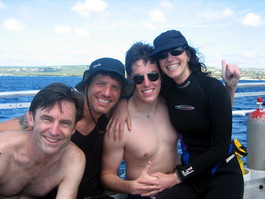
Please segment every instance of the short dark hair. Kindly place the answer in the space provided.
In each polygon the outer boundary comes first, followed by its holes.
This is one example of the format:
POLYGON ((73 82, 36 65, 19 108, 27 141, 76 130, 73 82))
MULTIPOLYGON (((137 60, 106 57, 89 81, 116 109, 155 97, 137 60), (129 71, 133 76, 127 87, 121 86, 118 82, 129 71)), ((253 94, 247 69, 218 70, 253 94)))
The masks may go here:
POLYGON ((142 42, 136 42, 136 43, 132 45, 126 53, 125 63, 126 71, 129 76, 131 76, 132 72, 132 65, 139 60, 143 60, 145 64, 149 61, 152 63, 155 63, 155 60, 150 56, 152 51, 153 51, 153 47, 149 44, 146 44, 142 42))
POLYGON ((62 112, 62 101, 66 101, 74 103, 76 109, 76 113, 75 122, 77 122, 83 118, 84 103, 83 101, 84 97, 79 92, 68 86, 62 83, 53 83, 49 85, 40 90, 35 96, 32 101, 29 109, 33 114, 34 117, 38 108, 51 110, 54 106, 57 103, 59 107, 62 112))

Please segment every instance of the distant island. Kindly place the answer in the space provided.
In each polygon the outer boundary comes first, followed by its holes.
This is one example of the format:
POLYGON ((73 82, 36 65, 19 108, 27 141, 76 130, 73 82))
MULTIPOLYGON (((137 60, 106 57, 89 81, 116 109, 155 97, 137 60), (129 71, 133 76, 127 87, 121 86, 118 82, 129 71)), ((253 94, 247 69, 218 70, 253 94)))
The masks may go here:
MULTIPOLYGON (((90 65, 70 65, 66 66, 30 66, 26 67, 16 66, 0 66, 0 76, 82 76, 84 71, 88 69, 90 65)), ((244 80, 265 80, 265 69, 261 68, 241 68, 241 74, 242 72, 241 79, 244 80)), ((211 73, 211 76, 216 78, 221 79, 221 68, 213 67, 207 67, 208 71, 212 72, 211 73)))
MULTIPOLYGON (((241 74, 241 80, 265 80, 265 69, 263 68, 240 68, 241 74)), ((213 67, 207 67, 208 70, 211 71, 212 76, 218 78, 216 79, 221 79, 221 68, 213 67)))

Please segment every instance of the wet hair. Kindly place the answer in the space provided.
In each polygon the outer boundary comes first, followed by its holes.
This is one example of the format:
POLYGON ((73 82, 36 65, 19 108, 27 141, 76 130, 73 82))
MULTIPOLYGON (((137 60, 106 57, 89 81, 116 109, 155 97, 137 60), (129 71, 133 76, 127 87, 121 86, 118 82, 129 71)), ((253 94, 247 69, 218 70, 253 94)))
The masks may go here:
POLYGON ((152 57, 150 55, 153 50, 153 48, 151 45, 143 43, 144 42, 136 42, 136 43, 132 45, 126 53, 125 61, 125 65, 126 71, 129 76, 131 76, 132 72, 132 66, 139 60, 143 60, 145 64, 150 61, 152 64, 155 63, 155 59, 152 57))
POLYGON ((36 113, 36 112, 39 108, 42 110, 47 109, 48 111, 52 109, 56 103, 59 107, 61 112, 62 112, 62 102, 64 101, 71 102, 75 105, 76 111, 75 123, 76 122, 77 122, 83 118, 84 103, 83 100, 84 98, 82 94, 70 87, 62 83, 53 83, 49 85, 40 90, 35 96, 32 101, 29 109, 33 114, 34 118, 36 113))

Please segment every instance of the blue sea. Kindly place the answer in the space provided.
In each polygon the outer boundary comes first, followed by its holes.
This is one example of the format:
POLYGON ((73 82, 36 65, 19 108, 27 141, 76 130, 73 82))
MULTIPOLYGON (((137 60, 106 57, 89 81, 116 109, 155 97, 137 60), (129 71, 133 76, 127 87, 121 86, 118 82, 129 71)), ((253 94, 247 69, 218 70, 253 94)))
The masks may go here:
MULTIPOLYGON (((0 92, 15 91, 35 90, 39 90, 51 83, 57 82, 61 82, 73 87, 82 80, 82 77, 57 77, 49 76, 0 76, 0 92)), ((24 113, 29 109, 25 108, 20 108, 18 109, 0 109, 0 121, 2 121, 15 117, 19 116, 24 113)), ((30 97, 26 97, 4 98, 0 98, 0 103, 10 103, 25 102, 29 102, 31 101, 33 97, 29 96, 30 97)))
MULTIPOLYGON (((36 90, 38 90, 53 82, 61 82, 73 87, 79 82, 81 81, 82 77, 62 77, 40 76, 0 76, 0 92, 13 91, 36 90)), ((237 138, 242 144, 246 146, 246 128, 247 116, 233 116, 233 138, 237 138)), ((256 95, 251 97, 243 97, 235 98, 234 106, 233 110, 243 110, 256 109, 256 95)), ((0 109, 0 121, 2 121, 19 116, 27 111, 27 108, 21 108, 19 109, 0 109)), ((33 97, 17 97, 15 98, 0 98, 0 104, 3 103, 30 102, 33 97)), ((247 92, 260 91, 264 91, 264 86, 259 88, 238 88, 236 92, 247 92)), ((251 82, 265 82, 263 81, 247 80, 243 80, 242 83, 251 82)))

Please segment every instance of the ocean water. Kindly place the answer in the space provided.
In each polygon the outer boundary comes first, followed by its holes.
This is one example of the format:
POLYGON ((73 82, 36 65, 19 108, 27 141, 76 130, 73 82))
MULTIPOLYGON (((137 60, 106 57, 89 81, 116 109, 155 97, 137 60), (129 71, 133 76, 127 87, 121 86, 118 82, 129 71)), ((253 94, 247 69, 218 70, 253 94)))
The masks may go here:
MULTIPOLYGON (((61 82, 73 87, 79 82, 81 81, 82 77, 64 77, 36 76, 0 76, 0 92, 9 91, 38 90, 51 83, 57 82, 61 82)), ((246 127, 248 115, 244 116, 233 116, 233 128, 232 137, 238 139, 242 144, 246 146, 246 127)), ((243 97, 235 98, 233 110, 243 110, 256 109, 256 96, 252 96, 250 97, 243 97)), ((25 108, 21 108, 17 109, 0 109, 0 121, 2 121, 19 116, 26 112, 29 109, 25 108)), ((16 97, 14 98, 0 98, 0 103, 7 103, 26 102, 30 102, 33 97, 16 97)), ((247 92, 260 91, 264 91, 264 86, 259 88, 238 88, 236 92, 247 92)), ((245 80, 240 82, 261 82, 263 81, 245 80)))
MULTIPOLYGON (((35 90, 39 90, 51 83, 60 82, 65 83, 65 84, 73 87, 82 80, 82 77, 67 77, 35 76, 0 76, 0 92, 15 91, 35 90)), ((24 113, 29 109, 27 108, 19 108, 17 109, 0 109, 0 121, 3 121, 12 118, 17 117, 24 113)), ((25 102, 29 102, 31 101, 33 97, 29 96, 25 97, 4 98, 0 98, 0 103, 10 103, 25 102)))

